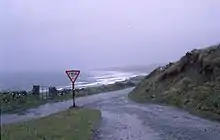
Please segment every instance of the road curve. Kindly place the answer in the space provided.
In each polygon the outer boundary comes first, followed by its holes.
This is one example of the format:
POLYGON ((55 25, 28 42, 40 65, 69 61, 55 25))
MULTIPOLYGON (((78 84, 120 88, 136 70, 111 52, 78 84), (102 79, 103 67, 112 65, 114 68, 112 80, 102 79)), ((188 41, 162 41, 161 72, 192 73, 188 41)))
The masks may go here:
MULTIPOLYGON (((55 103, 48 103, 40 106, 36 108, 30 109, 25 112, 21 115, 22 114, 1 114, 1 124, 4 124, 13 123, 35 119, 47 116, 67 109, 72 105, 72 100, 68 100, 68 101, 59 102, 55 103)), ((115 91, 91 95, 89 96, 76 98, 76 105, 79 106, 84 106, 88 104, 95 103, 101 101, 107 100, 118 97, 126 96, 133 88, 127 88, 129 89, 115 91)))
MULTIPOLYGON (((102 122, 97 134, 94 140, 220 140, 220 122, 214 122, 197 117, 179 109, 172 107, 150 104, 141 104, 135 103, 127 98, 127 94, 134 88, 129 88, 129 89, 105 93, 90 96, 86 97, 77 98, 77 104, 81 106, 87 106, 85 107, 100 109, 102 113, 102 122)), ((13 115, 6 114, 1 116, 1 120, 3 124, 29 120, 42 117, 64 110, 68 109, 72 102, 68 101, 50 104, 43 105, 37 108, 29 110, 26 114, 22 115, 12 114, 13 115)))
POLYGON ((88 105, 89 107, 94 108, 100 109, 102 113, 102 122, 95 140, 220 140, 220 123, 207 120, 194 116, 182 110, 173 107, 157 105, 153 104, 141 104, 135 103, 128 99, 127 95, 123 95, 118 97, 105 100, 88 105))

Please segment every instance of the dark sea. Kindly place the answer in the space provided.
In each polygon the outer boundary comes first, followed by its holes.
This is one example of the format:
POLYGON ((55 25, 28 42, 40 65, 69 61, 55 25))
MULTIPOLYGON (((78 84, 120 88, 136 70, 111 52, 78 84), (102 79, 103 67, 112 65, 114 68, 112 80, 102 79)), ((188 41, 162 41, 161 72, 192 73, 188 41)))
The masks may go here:
MULTIPOLYGON (((11 73, 0 73, 0 90, 2 91, 6 91, 11 90, 9 91, 16 90, 31 90, 33 85, 39 85, 46 88, 50 86, 54 86, 58 89, 66 88, 70 88, 71 87, 71 83, 67 76, 65 72, 62 71, 58 72, 60 71, 56 72, 41 72, 11 73)), ((84 87, 102 85, 111 84, 116 82, 123 81, 132 77, 134 77, 140 75, 146 75, 146 73, 135 71, 125 71, 101 70, 97 70, 95 71, 82 71, 79 76, 79 77, 76 82, 76 87, 84 87)))

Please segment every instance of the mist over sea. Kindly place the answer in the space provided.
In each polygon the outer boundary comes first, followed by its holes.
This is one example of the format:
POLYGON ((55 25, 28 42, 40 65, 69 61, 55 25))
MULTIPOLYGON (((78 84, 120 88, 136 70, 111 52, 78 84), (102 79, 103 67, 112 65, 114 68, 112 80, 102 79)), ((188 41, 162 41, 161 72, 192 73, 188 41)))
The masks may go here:
MULTIPOLYGON (((0 75, 0 90, 31 90, 34 84, 47 87, 52 86, 54 86, 58 88, 68 88, 72 85, 68 78, 65 72, 61 71, 59 72, 41 72, 11 73, 3 74, 2 72, 0 75)), ((146 75, 146 73, 136 71, 108 70, 97 70, 95 71, 82 71, 80 74, 79 78, 77 79, 76 86, 81 87, 93 86, 107 84, 111 84, 116 82, 123 81, 132 77, 134 77, 138 75, 146 75)))

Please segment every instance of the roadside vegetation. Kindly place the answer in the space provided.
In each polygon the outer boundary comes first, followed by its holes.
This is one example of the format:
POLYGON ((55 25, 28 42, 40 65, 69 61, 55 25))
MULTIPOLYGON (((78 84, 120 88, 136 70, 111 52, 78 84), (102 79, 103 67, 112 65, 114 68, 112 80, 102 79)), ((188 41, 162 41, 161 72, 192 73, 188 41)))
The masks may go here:
POLYGON ((94 132, 101 118, 101 114, 100 111, 96 110, 84 109, 70 109, 66 111, 65 111, 52 115, 42 118, 25 122, 12 124, 3 125, 1 128, 1 140, 91 140, 94 135, 93 131, 94 132))
POLYGON ((153 71, 147 76, 138 85, 129 95, 130 98, 138 102, 142 102, 144 103, 148 102, 159 103, 163 103, 180 107, 189 111, 196 114, 213 119, 220 120, 220 45, 216 45, 204 49, 198 50, 192 50, 191 52, 187 52, 180 60, 174 63, 171 63, 163 67, 159 67, 153 71))
MULTIPOLYGON (((20 113, 30 108, 36 107, 43 104, 48 103, 58 102, 66 100, 72 99, 72 91, 67 89, 63 89, 65 90, 59 91, 54 90, 55 92, 54 94, 48 97, 43 99, 38 95, 34 94, 31 90, 30 92, 24 91, 16 91, 4 92, 0 93, 1 109, 1 113, 20 113)), ((122 82, 116 82, 115 84, 105 85, 94 87, 89 87, 82 89, 77 89, 76 92, 76 97, 80 97, 88 95, 97 94, 103 92, 105 92, 119 90, 135 86, 135 85, 139 80, 140 82, 141 77, 135 77, 135 78, 122 82)))

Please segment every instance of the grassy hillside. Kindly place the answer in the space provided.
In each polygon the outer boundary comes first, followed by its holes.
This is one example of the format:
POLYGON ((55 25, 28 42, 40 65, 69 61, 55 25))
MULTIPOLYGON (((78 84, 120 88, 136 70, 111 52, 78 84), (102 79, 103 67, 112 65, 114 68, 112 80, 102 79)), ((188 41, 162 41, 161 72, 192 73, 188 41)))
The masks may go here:
POLYGON ((216 45, 204 49, 198 50, 192 50, 191 52, 187 52, 180 60, 174 63, 171 63, 163 67, 159 67, 150 73, 132 92, 129 97, 138 102, 149 102, 164 103, 177 106, 188 110, 194 113, 198 113, 204 115, 220 120, 220 45, 216 45))

